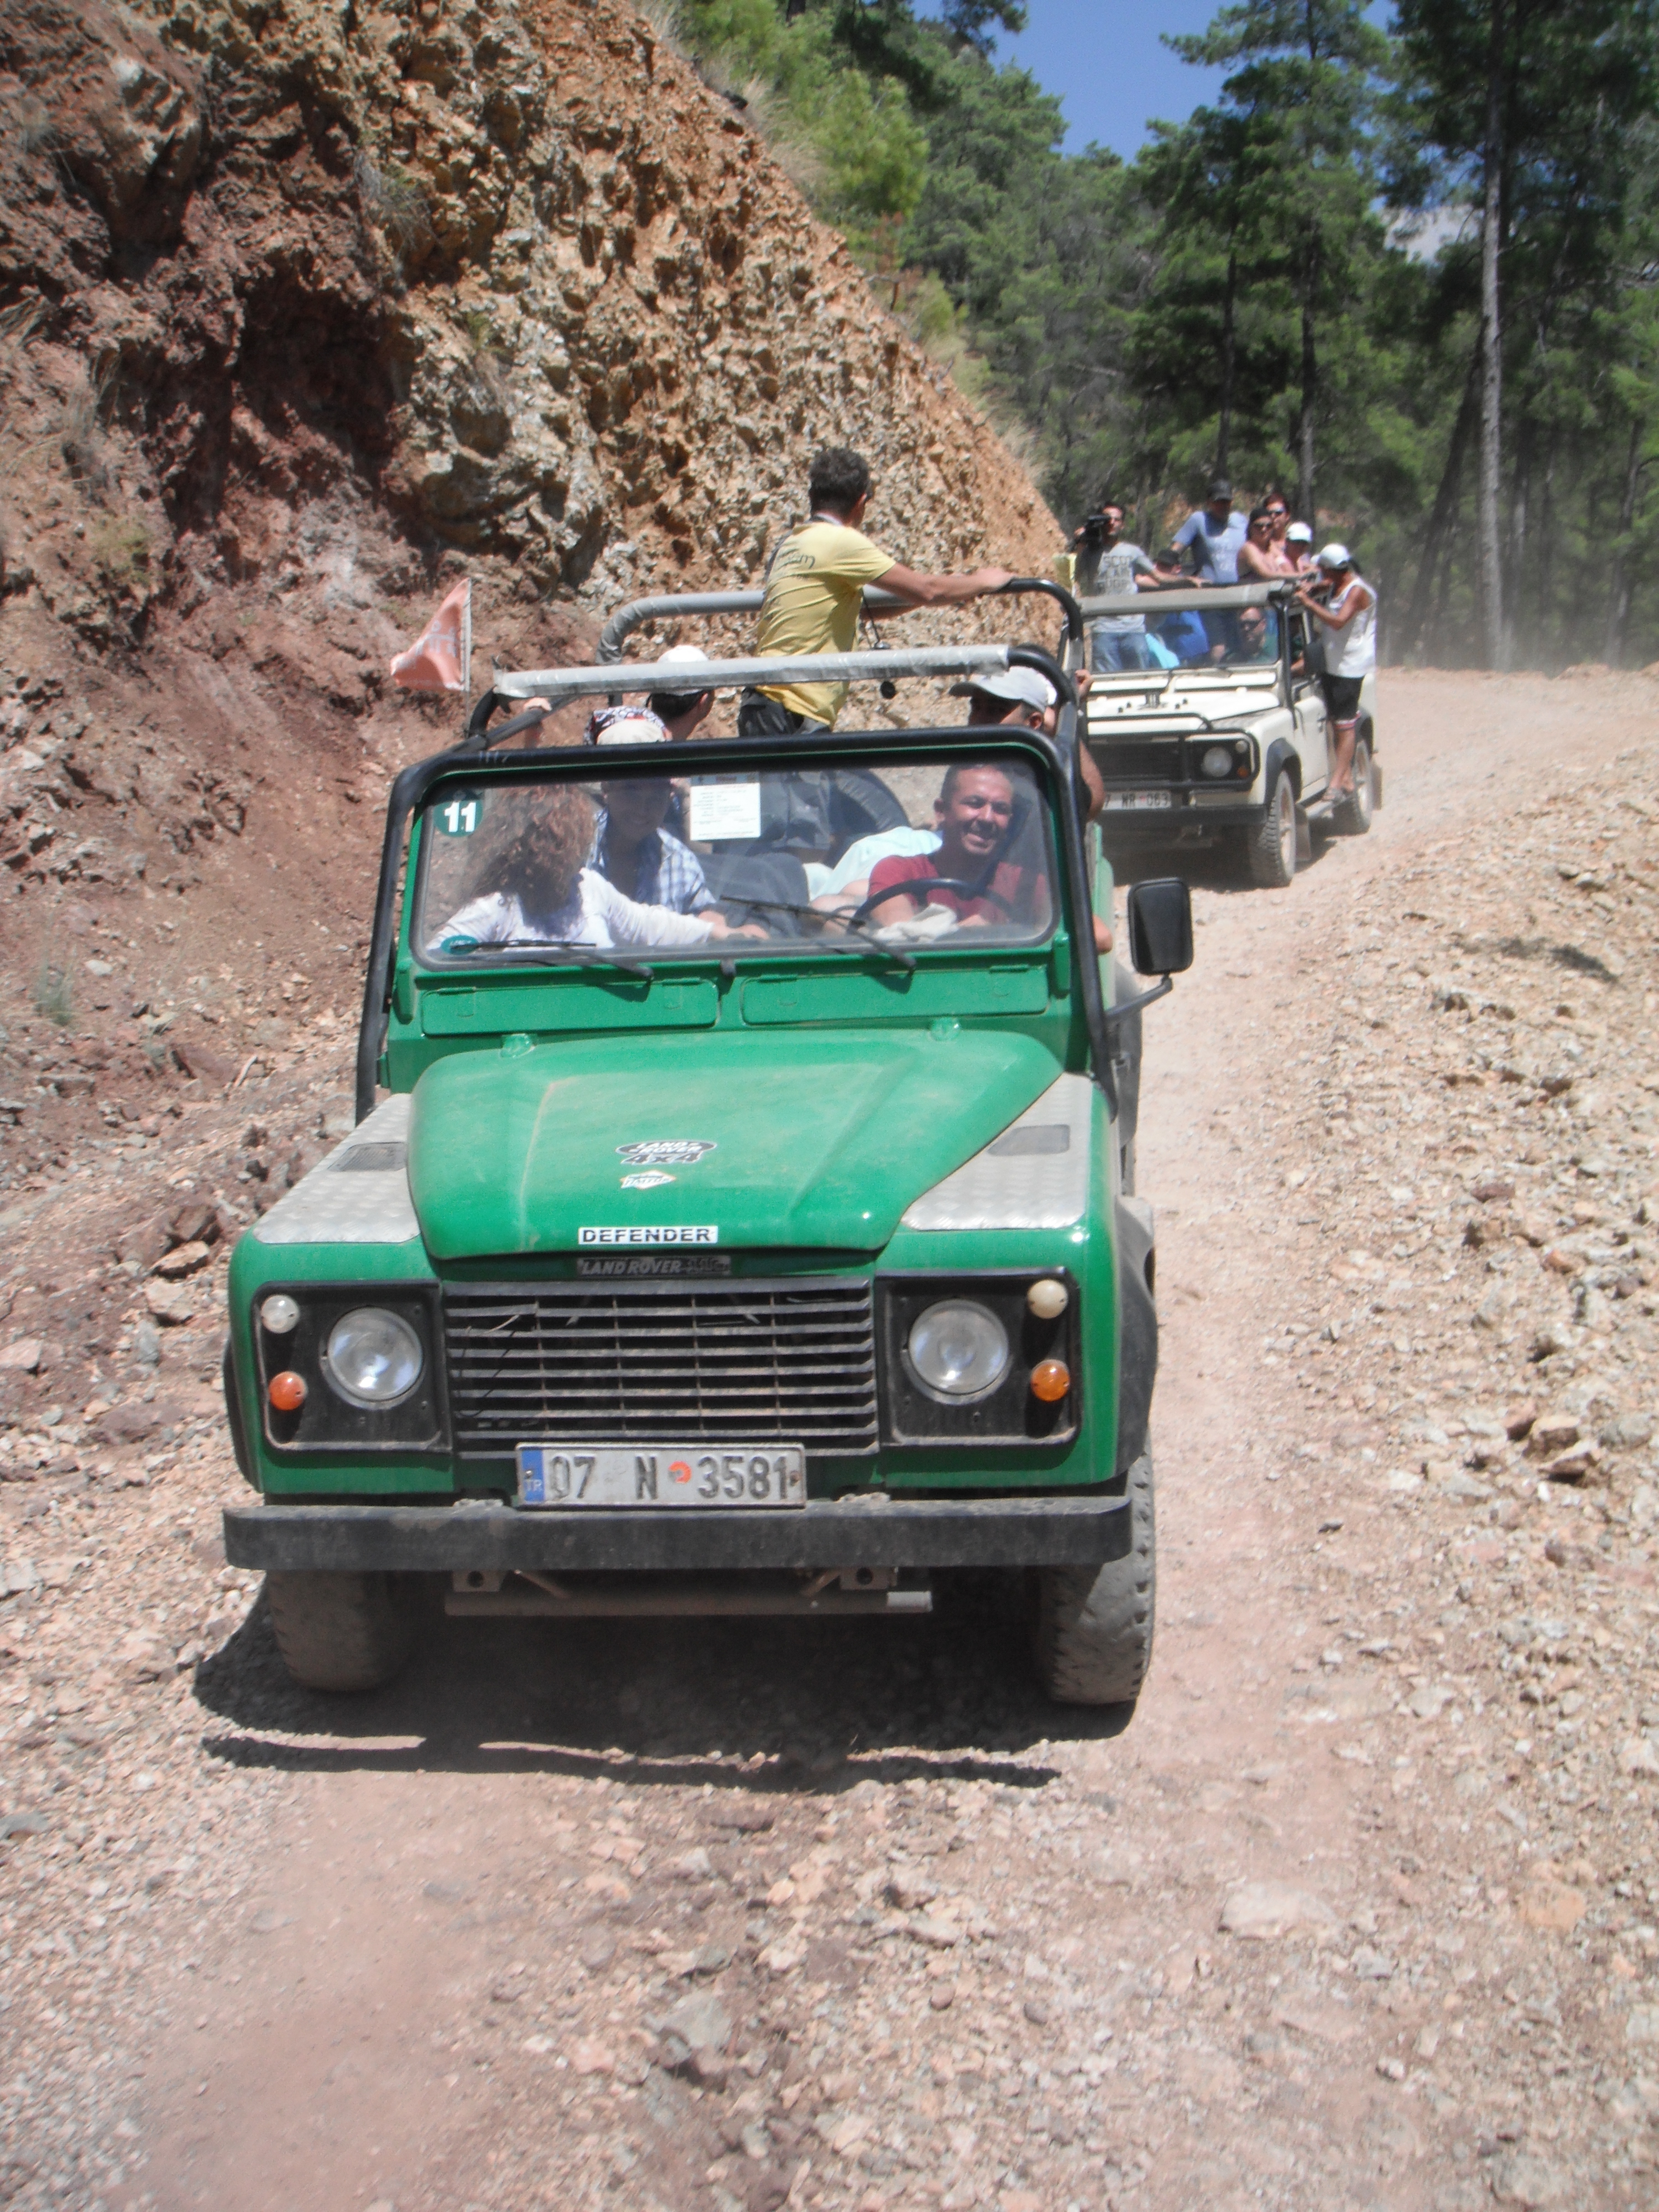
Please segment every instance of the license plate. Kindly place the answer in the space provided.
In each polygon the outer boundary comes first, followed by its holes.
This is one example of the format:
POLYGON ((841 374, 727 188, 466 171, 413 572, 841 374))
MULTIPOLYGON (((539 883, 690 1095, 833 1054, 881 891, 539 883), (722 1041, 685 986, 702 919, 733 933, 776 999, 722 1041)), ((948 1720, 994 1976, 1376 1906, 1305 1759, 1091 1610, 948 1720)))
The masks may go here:
POLYGON ((1166 789, 1108 793, 1105 801, 1106 810, 1167 808, 1172 805, 1171 794, 1166 789))
POLYGON ((544 1509, 690 1507, 702 1509, 804 1507, 806 1501, 804 1448, 799 1444, 667 1446, 662 1445, 562 1446, 549 1443, 518 1446, 519 1504, 544 1509))

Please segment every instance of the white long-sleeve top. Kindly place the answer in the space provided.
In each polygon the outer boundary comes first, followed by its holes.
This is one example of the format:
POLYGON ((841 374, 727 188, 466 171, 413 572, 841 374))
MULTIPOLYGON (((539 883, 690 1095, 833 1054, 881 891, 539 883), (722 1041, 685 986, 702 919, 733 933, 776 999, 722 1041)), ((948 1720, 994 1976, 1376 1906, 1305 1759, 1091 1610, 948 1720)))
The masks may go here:
POLYGON ((500 944, 516 939, 534 943, 562 942, 604 949, 623 945, 684 945, 706 943, 714 932, 707 916, 682 915, 661 906, 642 904, 627 898, 592 867, 583 867, 574 891, 559 909, 545 915, 527 913, 517 894, 489 892, 471 901, 441 927, 430 942, 435 951, 446 939, 465 935, 482 944, 500 944))

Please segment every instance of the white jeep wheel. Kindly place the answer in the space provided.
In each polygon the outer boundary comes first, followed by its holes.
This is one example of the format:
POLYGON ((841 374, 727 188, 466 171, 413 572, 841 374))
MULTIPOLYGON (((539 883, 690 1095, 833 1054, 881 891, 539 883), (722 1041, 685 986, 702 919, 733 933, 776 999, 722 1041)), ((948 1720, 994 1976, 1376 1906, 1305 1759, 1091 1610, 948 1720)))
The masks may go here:
POLYGON ((1365 835, 1371 826, 1375 801, 1375 770, 1367 735, 1357 734, 1352 765, 1353 793, 1338 801, 1332 812, 1332 825, 1340 835, 1365 835))
POLYGON ((1265 820, 1255 831, 1247 833, 1249 861, 1253 879, 1261 888, 1286 888, 1293 882, 1297 868, 1297 826, 1296 797, 1291 777, 1281 769, 1269 794, 1265 820))

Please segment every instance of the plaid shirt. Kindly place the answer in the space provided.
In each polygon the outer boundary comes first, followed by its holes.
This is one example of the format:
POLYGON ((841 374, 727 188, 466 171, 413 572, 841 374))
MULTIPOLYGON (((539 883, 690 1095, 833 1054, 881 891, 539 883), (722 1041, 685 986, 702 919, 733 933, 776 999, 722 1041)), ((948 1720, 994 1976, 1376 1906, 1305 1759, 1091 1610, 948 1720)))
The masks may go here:
MULTIPOLYGON (((679 840, 665 831, 657 830, 641 842, 634 897, 638 903, 660 906, 679 914, 698 914, 716 904, 696 856, 679 840)), ((586 864, 611 879, 605 853, 609 823, 608 811, 601 807, 598 813, 595 836, 586 864)))

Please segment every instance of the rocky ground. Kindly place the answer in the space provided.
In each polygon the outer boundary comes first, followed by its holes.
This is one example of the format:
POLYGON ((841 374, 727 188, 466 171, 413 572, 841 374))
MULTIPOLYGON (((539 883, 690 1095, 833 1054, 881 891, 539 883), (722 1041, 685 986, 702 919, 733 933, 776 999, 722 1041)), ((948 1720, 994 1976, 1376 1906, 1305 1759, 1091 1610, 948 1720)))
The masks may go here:
MULTIPOLYGON (((86 1041, 12 988, 0 1337, 0 2200, 21 2207, 617 2206, 635 2212, 1111 2208, 1642 2206, 1659 2190, 1659 1731, 1656 1332, 1655 686, 1395 676, 1383 691, 1389 799, 1371 839, 1327 846, 1288 894, 1252 893, 1198 866, 1199 963, 1149 1021, 1140 1181, 1160 1212, 1160 1630, 1152 1680, 1131 1723, 1047 1706, 1029 1686, 1016 1619, 994 1585, 957 1587, 921 1624, 436 1624, 406 1679, 379 1700, 324 1701, 287 1686, 252 1580, 223 1566, 216 1508, 237 1487, 212 1396, 227 1243, 345 1111, 349 932, 289 966, 280 1037, 201 1076, 82 1066, 86 1041)), ((156 989, 149 940, 94 951, 136 999, 156 989)))

